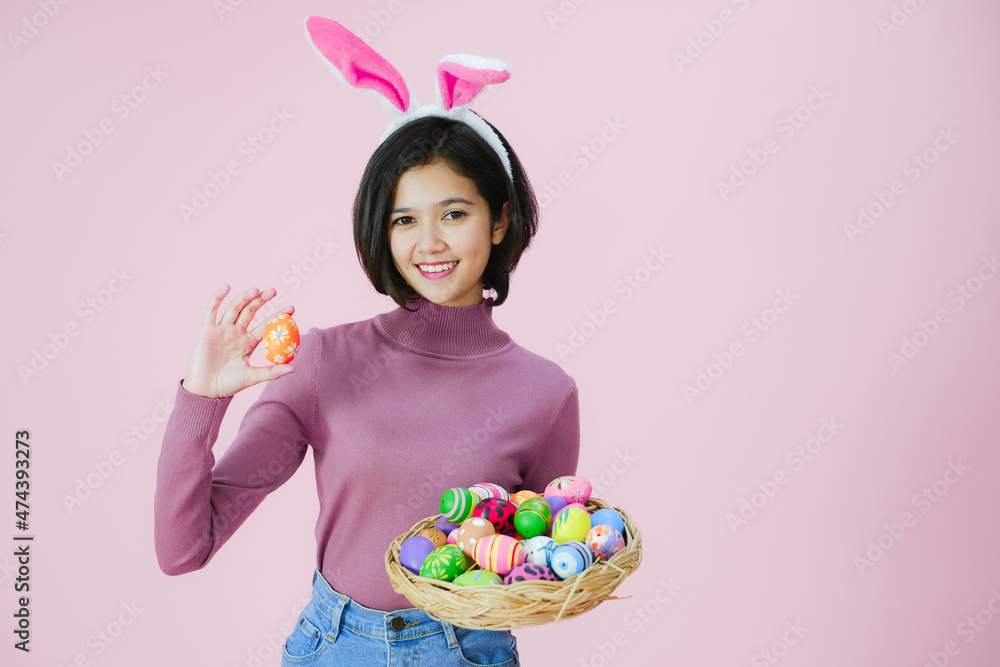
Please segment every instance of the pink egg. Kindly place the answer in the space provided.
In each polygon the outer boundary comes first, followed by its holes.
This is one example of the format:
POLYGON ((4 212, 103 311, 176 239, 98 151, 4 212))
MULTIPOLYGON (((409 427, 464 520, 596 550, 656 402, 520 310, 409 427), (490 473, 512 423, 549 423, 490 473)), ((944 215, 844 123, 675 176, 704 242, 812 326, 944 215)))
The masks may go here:
POLYGON ((510 495, 507 490, 500 486, 492 483, 487 483, 483 482, 468 488, 480 500, 485 500, 491 498, 506 500, 510 500, 510 495))
POLYGON ((448 535, 446 542, 448 544, 457 544, 457 537, 459 528, 454 528, 448 535))
POLYGON ((544 497, 561 496, 571 503, 584 503, 591 497, 592 491, 592 487, 591 483, 582 477, 568 476, 563 476, 552 481, 545 490, 544 497))
POLYGON ((560 581, 560 579, 549 566, 542 564, 535 564, 526 562, 511 569, 503 580, 504 585, 509 585, 521 581, 543 580, 550 581, 560 581))
POLYGON ((507 574, 513 568, 525 562, 525 550, 521 543, 510 536, 494 534, 477 541, 474 547, 474 560, 480 567, 497 573, 502 576, 507 574))

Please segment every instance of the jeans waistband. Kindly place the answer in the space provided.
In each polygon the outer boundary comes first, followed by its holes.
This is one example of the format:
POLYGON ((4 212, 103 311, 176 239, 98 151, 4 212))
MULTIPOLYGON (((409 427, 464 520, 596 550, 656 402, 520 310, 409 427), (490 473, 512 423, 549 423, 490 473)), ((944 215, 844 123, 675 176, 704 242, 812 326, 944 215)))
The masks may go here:
POLYGON ((338 627, 349 629, 359 634, 388 641, 400 641, 443 632, 451 649, 458 644, 452 625, 435 620, 422 610, 415 608, 401 609, 387 612, 371 609, 362 605, 351 598, 338 592, 333 588, 317 568, 313 575, 312 598, 315 605, 333 620, 333 633, 338 633, 338 627))

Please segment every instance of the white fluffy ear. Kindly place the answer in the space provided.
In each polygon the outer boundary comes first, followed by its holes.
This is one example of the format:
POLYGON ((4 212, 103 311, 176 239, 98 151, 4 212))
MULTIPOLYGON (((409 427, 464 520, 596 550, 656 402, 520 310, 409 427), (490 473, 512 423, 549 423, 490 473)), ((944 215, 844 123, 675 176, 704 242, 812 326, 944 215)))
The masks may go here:
POLYGON ((455 107, 467 105, 479 94, 485 85, 496 84, 507 81, 511 75, 511 68, 505 61, 467 54, 455 54, 442 59, 437 68, 437 100, 447 112, 455 107))
POLYGON ((337 78, 347 85, 372 92, 390 105, 386 110, 396 113, 406 112, 410 107, 410 93, 400 73, 387 61, 363 41, 336 21, 318 16, 309 16, 305 22, 306 31, 312 45, 337 78))

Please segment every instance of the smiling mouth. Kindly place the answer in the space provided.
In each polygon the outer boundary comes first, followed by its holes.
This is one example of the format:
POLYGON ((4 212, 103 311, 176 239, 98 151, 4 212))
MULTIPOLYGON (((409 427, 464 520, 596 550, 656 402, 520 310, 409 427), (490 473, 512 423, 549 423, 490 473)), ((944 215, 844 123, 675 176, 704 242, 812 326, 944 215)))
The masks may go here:
POLYGON ((440 273, 449 270, 457 265, 458 261, 454 261, 450 262, 445 262, 429 264, 417 264, 418 269, 426 273, 440 273))

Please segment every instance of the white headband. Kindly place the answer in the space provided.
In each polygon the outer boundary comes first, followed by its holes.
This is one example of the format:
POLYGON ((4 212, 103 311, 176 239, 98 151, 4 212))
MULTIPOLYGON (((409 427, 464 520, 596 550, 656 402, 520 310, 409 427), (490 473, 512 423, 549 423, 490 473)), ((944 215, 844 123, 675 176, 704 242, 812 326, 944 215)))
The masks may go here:
POLYGON ((465 123, 480 135, 498 155, 509 177, 513 182, 513 175, 509 157, 499 137, 482 118, 467 108, 486 85, 502 83, 511 77, 510 66, 504 61, 466 54, 456 54, 442 58, 437 67, 436 104, 419 107, 399 72, 362 40, 334 20, 311 15, 305 22, 306 31, 312 45, 337 78, 349 86, 366 90, 379 97, 383 109, 394 115, 380 140, 379 145, 395 131, 406 123, 427 116, 441 116, 465 123))

